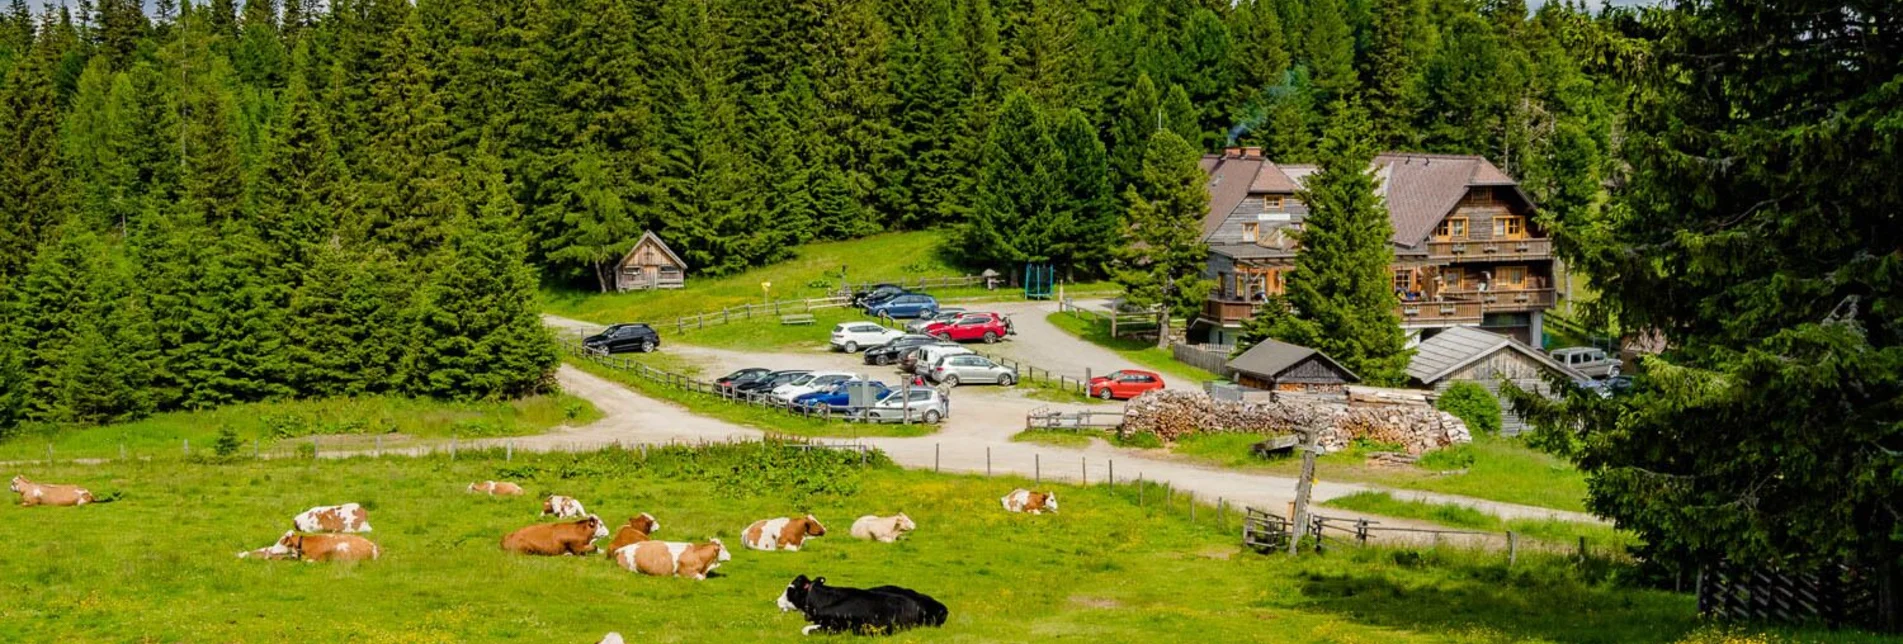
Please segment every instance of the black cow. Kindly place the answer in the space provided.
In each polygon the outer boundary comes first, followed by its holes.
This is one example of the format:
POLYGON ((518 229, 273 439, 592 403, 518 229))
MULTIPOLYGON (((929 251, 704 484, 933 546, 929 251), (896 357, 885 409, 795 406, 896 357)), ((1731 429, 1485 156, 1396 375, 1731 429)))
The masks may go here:
POLYGON ((883 586, 866 589, 827 586, 824 577, 809 580, 804 574, 791 582, 777 602, 782 610, 799 610, 811 624, 803 629, 803 635, 818 631, 831 633, 890 634, 905 629, 922 626, 942 626, 948 618, 948 609, 941 603, 916 591, 896 586, 883 586))

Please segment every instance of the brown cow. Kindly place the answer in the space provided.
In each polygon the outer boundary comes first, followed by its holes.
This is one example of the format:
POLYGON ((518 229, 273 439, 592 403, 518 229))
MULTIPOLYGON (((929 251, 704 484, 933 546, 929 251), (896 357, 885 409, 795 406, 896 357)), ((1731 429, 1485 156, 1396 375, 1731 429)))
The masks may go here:
POLYGON ((613 557, 614 553, 623 547, 635 543, 649 541, 652 534, 659 529, 658 521, 648 513, 643 513, 629 519, 627 523, 619 528, 616 532, 610 546, 606 550, 608 556, 613 557))
POLYGON ((505 550, 522 554, 551 556, 558 555, 579 555, 596 551, 593 541, 609 536, 605 525, 598 516, 590 515, 577 521, 561 523, 532 525, 511 533, 502 539, 501 547, 505 550))
POLYGON ((285 533, 273 546, 239 554, 240 558, 254 557, 268 559, 301 559, 307 562, 350 561, 373 560, 380 558, 380 548, 374 543, 357 535, 334 534, 302 535, 293 530, 285 533))
POLYGON ((55 506, 77 506, 98 502, 90 491, 77 486, 35 483, 17 474, 11 481, 10 490, 20 495, 20 506, 50 505, 55 506))
POLYGON ((799 551, 807 537, 818 537, 826 535, 826 530, 813 515, 809 514, 799 518, 791 518, 783 517, 756 521, 742 532, 743 544, 750 549, 770 551, 780 550, 799 551))
POLYGON ((1001 498, 1002 505, 1007 511, 1034 514, 1041 514, 1045 512, 1054 513, 1058 511, 1058 503, 1054 493, 1050 492, 1034 492, 1020 488, 1001 498))
POLYGON ((467 491, 473 493, 484 493, 493 496, 518 496, 524 493, 523 489, 518 485, 513 483, 492 481, 484 481, 479 483, 473 483, 468 486, 467 491))
POLYGON ((720 540, 716 538, 702 544, 679 542, 647 541, 631 544, 613 552, 617 563, 625 569, 653 576, 677 576, 703 580, 723 562, 731 560, 731 556, 720 540))
POLYGON ((324 506, 314 507, 294 517, 293 522, 295 530, 313 533, 350 533, 369 532, 373 529, 367 521, 367 511, 356 503, 348 503, 337 506, 324 506))

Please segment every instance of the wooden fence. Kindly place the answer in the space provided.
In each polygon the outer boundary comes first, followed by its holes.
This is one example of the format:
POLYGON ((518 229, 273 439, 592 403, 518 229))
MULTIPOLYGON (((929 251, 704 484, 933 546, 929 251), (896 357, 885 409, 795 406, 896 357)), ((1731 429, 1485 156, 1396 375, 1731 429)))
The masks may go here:
POLYGON ((1147 333, 1154 337, 1156 329, 1156 317, 1155 313, 1139 312, 1134 313, 1118 311, 1110 312, 1095 310, 1077 305, 1073 298, 1067 297, 1059 301, 1059 311, 1080 318, 1107 323, 1111 338, 1119 338, 1147 333))
POLYGON ((1172 353, 1176 360, 1224 378, 1230 377, 1230 373, 1226 365, 1233 347, 1218 345, 1178 343, 1172 345, 1172 353))
POLYGON ((995 363, 1015 369, 1019 382, 1046 385, 1067 393, 1073 393, 1088 397, 1089 381, 1093 376, 1087 368, 1081 379, 1073 376, 1053 372, 1050 370, 982 351, 973 349, 973 353, 986 358, 995 363))
POLYGON ((772 317, 793 313, 810 313, 817 310, 850 307, 851 301, 850 297, 834 296, 832 297, 780 300, 769 302, 744 304, 704 313, 676 318, 674 326, 677 333, 725 324, 740 320, 750 320, 757 316, 772 317))
POLYGON ((1060 411, 1041 406, 1027 412, 1026 429, 1046 429, 1069 430, 1096 429, 1116 429, 1121 434, 1125 416, 1122 411, 1094 411, 1090 410, 1068 411, 1060 411))
MULTIPOLYGON (((837 295, 849 296, 855 292, 864 292, 878 285, 892 284, 910 291, 921 291, 936 288, 958 288, 985 285, 985 277, 977 275, 958 276, 903 278, 884 280, 867 281, 846 285, 847 292, 836 292, 837 295)), ((997 277, 995 284, 1005 284, 1005 277, 997 277)))
POLYGON ((1789 572, 1769 567, 1751 567, 1723 562, 1701 568, 1697 581, 1698 608, 1701 614, 1726 620, 1805 624, 1818 624, 1832 628, 1850 627, 1893 632, 1903 628, 1899 623, 1895 599, 1884 601, 1881 583, 1857 568, 1840 564, 1829 565, 1820 571, 1805 573, 1789 572))

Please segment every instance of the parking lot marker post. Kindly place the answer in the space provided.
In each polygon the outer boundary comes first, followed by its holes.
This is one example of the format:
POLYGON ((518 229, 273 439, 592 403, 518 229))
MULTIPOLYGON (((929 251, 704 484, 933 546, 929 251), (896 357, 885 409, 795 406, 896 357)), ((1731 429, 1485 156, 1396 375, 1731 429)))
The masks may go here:
POLYGON ((986 449, 986 473, 987 477, 992 476, 991 453, 991 447, 987 446, 986 449))
POLYGON ((1080 479, 1082 484, 1086 486, 1088 485, 1087 465, 1087 459, 1084 457, 1080 457, 1080 479))
POLYGON ((935 443, 934 450, 934 473, 940 473, 940 444, 935 443))

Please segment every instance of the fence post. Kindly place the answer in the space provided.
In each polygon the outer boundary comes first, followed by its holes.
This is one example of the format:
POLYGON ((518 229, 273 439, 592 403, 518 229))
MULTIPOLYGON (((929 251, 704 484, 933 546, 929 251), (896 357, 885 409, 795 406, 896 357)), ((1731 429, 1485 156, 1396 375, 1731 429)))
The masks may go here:
POLYGON ((1196 519, 1196 505, 1193 490, 1189 495, 1188 504, 1190 521, 1193 525, 1196 519))
POLYGON ((1515 564, 1517 559, 1517 534, 1510 530, 1507 531, 1508 553, 1509 560, 1508 562, 1509 568, 1515 564))
POLYGON ((452 435, 450 446, 450 456, 451 460, 455 460, 457 452, 457 439, 455 435, 452 435))
POLYGON ((1107 460, 1108 470, 1108 481, 1112 488, 1113 493, 1114 491, 1115 480, 1114 473, 1114 460, 1107 460))
POLYGON ((1041 454, 1034 454, 1034 483, 1037 485, 1041 485, 1041 454))
POLYGON ((320 437, 315 435, 312 436, 313 452, 313 458, 317 459, 320 451, 320 437))
POLYGON ((940 473, 940 444, 935 442, 934 449, 934 473, 940 473))
POLYGON ((189 439, 183 439, 183 452, 185 456, 189 456, 190 450, 189 443, 189 439))
POLYGON ((1585 535, 1578 536, 1578 556, 1581 562, 1583 562, 1587 555, 1587 541, 1585 535))
POLYGON ((46 447, 47 458, 47 462, 50 466, 54 461, 54 449, 52 444, 48 443, 46 447))
POLYGON ((1219 496, 1218 499, 1218 514, 1217 525, 1219 530, 1226 529, 1226 510, 1224 498, 1219 496))
POLYGON ((513 449, 513 440, 509 440, 505 445, 505 462, 512 461, 513 449))
POLYGON ((383 439, 382 435, 377 435, 375 438, 375 446, 374 453, 376 457, 381 457, 383 439))
POLYGON ((1088 485, 1087 469, 1087 457, 1080 457, 1080 484, 1086 486, 1088 485))
POLYGON ((991 447, 987 446, 986 449, 986 476, 988 477, 992 476, 991 451, 991 447))
POLYGON ((1145 503, 1145 496, 1146 496, 1142 473, 1140 471, 1136 484, 1139 489, 1139 506, 1142 507, 1145 503))

